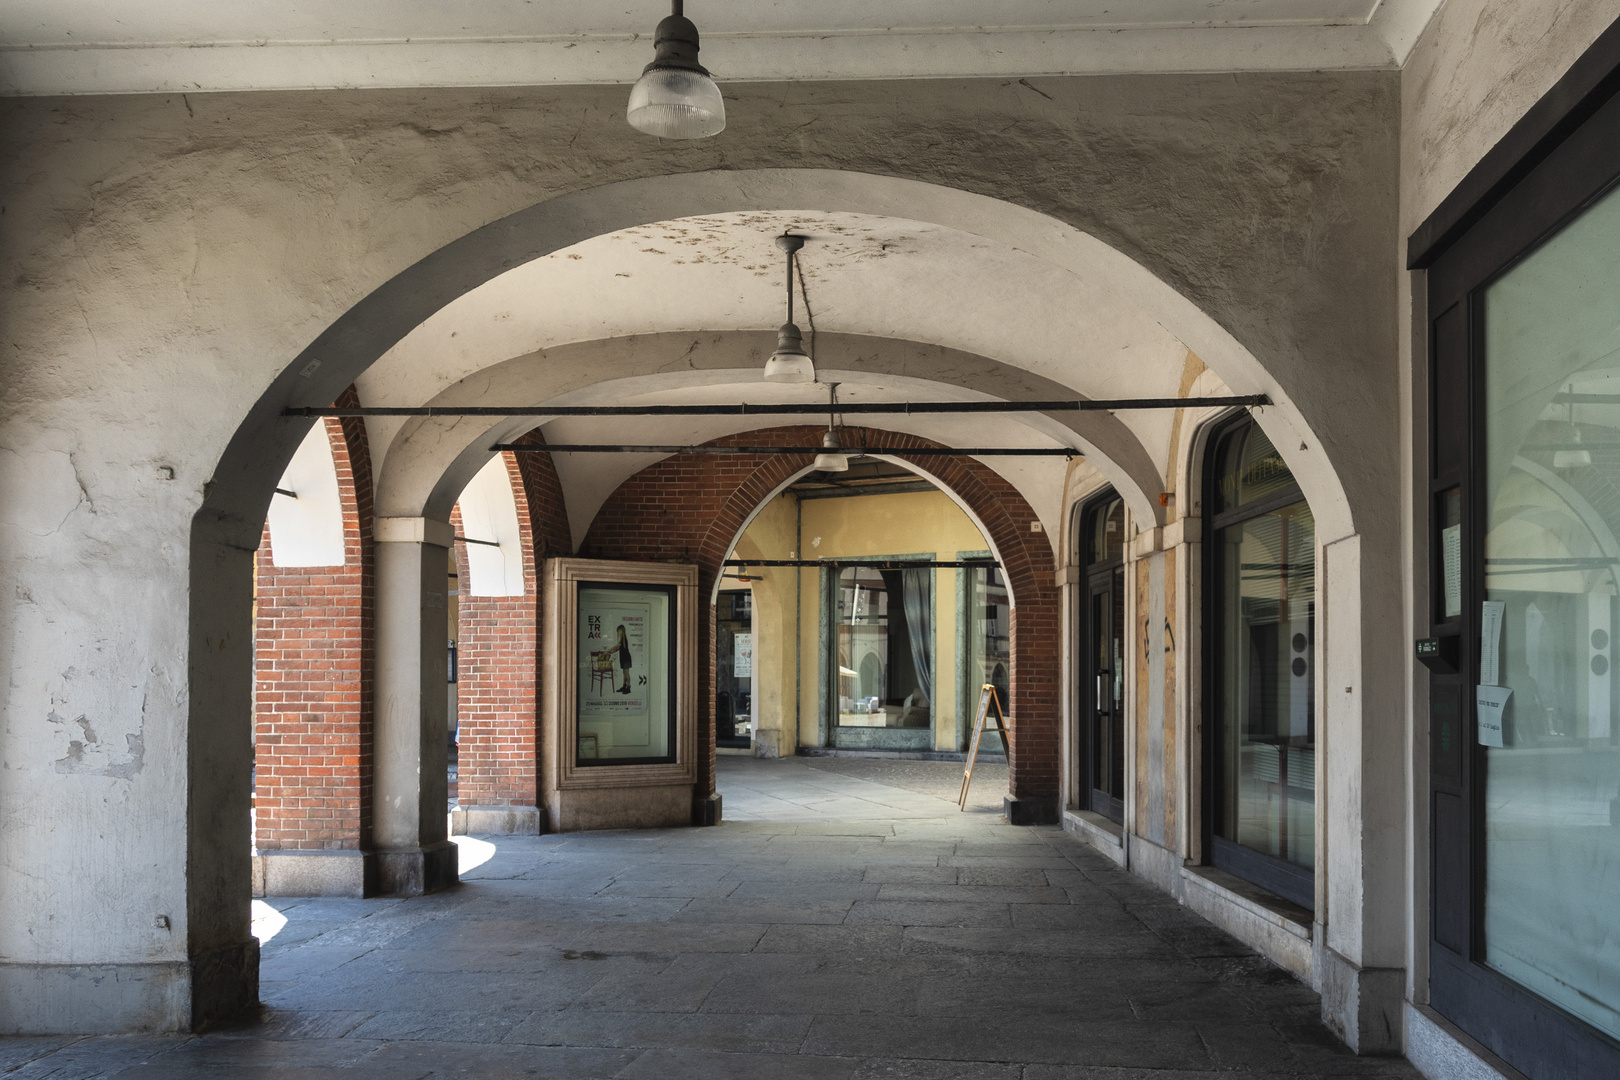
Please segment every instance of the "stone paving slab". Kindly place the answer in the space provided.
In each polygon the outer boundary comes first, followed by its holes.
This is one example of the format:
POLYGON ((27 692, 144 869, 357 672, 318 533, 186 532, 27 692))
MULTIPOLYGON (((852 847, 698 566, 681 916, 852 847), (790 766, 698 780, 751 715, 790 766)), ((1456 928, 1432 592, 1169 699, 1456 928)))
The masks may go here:
POLYGON ((1356 1058, 1323 1027, 1310 989, 1057 828, 1012 828, 999 814, 1006 767, 981 766, 967 813, 955 807, 960 764, 859 759, 758 760, 727 755, 719 764, 726 822, 718 828, 463 839, 463 860, 479 862, 456 889, 411 900, 272 900, 287 923, 263 944, 260 1014, 201 1036, 0 1039, 0 1076, 7 1080, 191 1080, 411 1080, 452 1077, 862 1080, 1197 1080, 1334 1076, 1417 1080, 1404 1061, 1356 1058))

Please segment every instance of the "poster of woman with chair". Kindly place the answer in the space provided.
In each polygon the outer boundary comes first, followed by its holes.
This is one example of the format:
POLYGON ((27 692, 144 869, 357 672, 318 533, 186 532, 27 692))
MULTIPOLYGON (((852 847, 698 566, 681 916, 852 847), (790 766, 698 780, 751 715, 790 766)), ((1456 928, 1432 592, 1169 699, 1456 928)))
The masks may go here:
POLYGON ((579 712, 580 760, 661 757, 668 753, 666 728, 668 665, 668 597, 663 591, 581 587, 578 602, 579 712))

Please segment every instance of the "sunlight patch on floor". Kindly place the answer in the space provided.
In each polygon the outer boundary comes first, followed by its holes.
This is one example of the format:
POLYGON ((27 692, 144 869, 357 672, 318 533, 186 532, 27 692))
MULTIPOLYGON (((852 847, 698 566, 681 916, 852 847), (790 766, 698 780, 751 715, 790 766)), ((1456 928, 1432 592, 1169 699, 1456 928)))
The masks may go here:
POLYGON ((273 939, 286 925, 288 920, 285 915, 262 900, 254 899, 251 904, 251 932, 260 941, 261 946, 273 939))
POLYGON ((490 860, 496 852, 496 845, 488 841, 464 835, 451 836, 451 840, 458 846, 458 871, 463 874, 482 865, 490 860))

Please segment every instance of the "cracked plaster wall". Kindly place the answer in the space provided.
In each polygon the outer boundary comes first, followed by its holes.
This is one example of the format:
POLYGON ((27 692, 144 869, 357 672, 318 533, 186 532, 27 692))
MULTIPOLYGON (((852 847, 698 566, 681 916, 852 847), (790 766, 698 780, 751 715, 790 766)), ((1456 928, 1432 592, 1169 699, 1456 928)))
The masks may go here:
MULTIPOLYGON (((246 806, 187 806, 187 667, 191 649, 246 649, 248 628, 190 632, 189 525, 229 437, 273 377, 334 318, 402 269, 478 226, 558 193, 632 177, 708 168, 829 167, 910 177, 1007 199, 1075 224, 1141 262, 1212 315, 1283 379, 1337 461, 1353 498, 1371 499, 1394 473, 1396 75, 1378 72, 726 86, 730 128, 716 140, 678 147, 635 136, 622 122, 622 87, 13 99, 0 103, 0 283, 0 671, 6 683, 0 741, 0 962, 180 960, 204 938, 219 945, 246 936, 246 876, 240 913, 210 914, 206 932, 187 923, 229 903, 228 887, 187 909, 185 821, 213 812, 240 823, 245 868, 246 806)), ((245 762, 245 703, 220 714, 207 764, 245 762)))

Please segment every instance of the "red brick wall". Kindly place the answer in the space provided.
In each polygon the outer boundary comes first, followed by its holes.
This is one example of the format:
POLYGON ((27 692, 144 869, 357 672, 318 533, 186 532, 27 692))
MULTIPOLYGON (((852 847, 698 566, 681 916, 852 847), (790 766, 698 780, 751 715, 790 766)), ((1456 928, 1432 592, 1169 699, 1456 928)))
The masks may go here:
MULTIPOLYGON (((1038 518, 1014 487, 991 470, 969 458, 918 457, 910 460, 937 478, 979 516, 1004 562, 1003 568, 1015 601, 1010 682, 1012 745, 1009 752, 1012 793, 1020 798, 1051 799, 1059 790, 1060 604, 1049 537, 1031 530, 1038 518)), ((595 558, 696 563, 700 570, 700 597, 708 598, 728 549, 747 516, 784 481, 812 462, 809 455, 677 456, 659 462, 626 481, 603 505, 581 545, 580 555, 595 558)), ((700 655, 707 658, 708 673, 700 689, 699 716, 707 719, 699 761, 699 791, 714 791, 714 613, 711 606, 700 624, 700 655)), ((848 428, 843 445, 875 448, 907 460, 906 449, 938 446, 918 437, 873 429, 848 428)), ((817 445, 822 437, 820 428, 800 427, 750 432, 714 441, 722 445, 817 445)))
MULTIPOLYGON (((524 596, 472 597, 465 543, 455 545, 458 580, 458 806, 537 806, 539 619, 538 573, 546 558, 569 553, 571 542, 561 489, 549 453, 503 454, 514 493, 524 558, 524 596)), ((462 532, 458 508, 451 520, 459 536, 462 532)), ((515 441, 541 443, 536 432, 515 441)))
MULTIPOLYGON (((337 471, 345 534, 345 563, 338 567, 274 567, 268 524, 259 547, 255 631, 255 843, 261 849, 356 849, 369 846, 372 772, 372 484, 362 420, 324 420, 337 471)), ((351 387, 336 404, 359 404, 351 387)))

